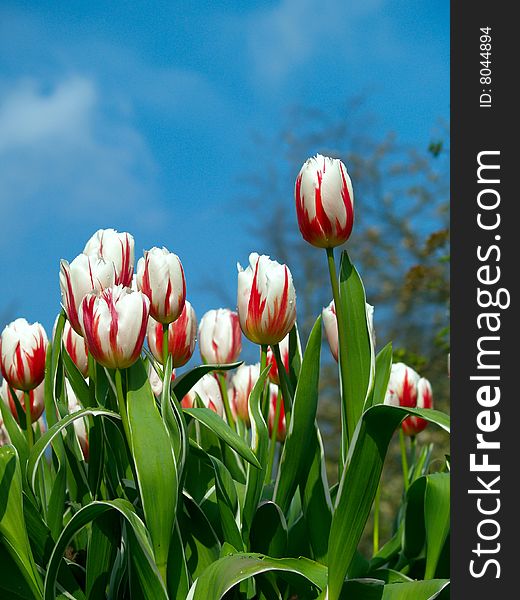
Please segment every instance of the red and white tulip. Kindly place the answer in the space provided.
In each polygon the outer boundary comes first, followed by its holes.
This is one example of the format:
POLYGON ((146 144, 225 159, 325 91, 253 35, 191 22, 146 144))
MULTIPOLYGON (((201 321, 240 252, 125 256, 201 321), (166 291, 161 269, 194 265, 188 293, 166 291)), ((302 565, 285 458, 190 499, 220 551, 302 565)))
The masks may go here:
MULTIPOLYGON (((41 416, 44 410, 44 389, 45 385, 43 381, 35 388, 29 391, 29 398, 31 418, 31 423, 35 423, 41 416)), ((8 384, 5 379, 1 386, 1 394, 4 401, 9 407, 13 416, 17 422, 19 422, 18 413, 14 399, 8 384)), ((24 392, 13 388, 17 399, 24 413, 25 413, 25 403, 24 392)))
POLYGON ((200 399, 205 407, 213 411, 223 418, 225 413, 223 400, 219 384, 212 374, 206 374, 195 384, 182 400, 181 405, 185 408, 194 408, 196 398, 198 395, 200 399))
POLYGON ((83 299, 88 293, 101 291, 115 284, 115 268, 113 263, 96 257, 90 257, 84 254, 80 254, 70 263, 62 259, 60 263, 60 277, 61 303, 67 315, 68 320, 76 333, 83 335, 78 315, 80 306, 83 299))
POLYGON ((296 179, 295 192, 296 209, 299 228, 305 240, 316 247, 327 248, 333 248, 346 242, 350 236, 354 220, 354 198, 352 184, 345 165, 338 159, 329 158, 318 154, 316 157, 309 158, 302 167, 296 179))
MULTIPOLYGON (((193 354, 196 342, 197 326, 196 314, 190 302, 186 301, 182 312, 179 318, 168 326, 168 350, 172 358, 172 364, 175 369, 186 364, 193 354)), ((156 359, 162 364, 163 362, 163 325, 150 317, 147 329, 147 339, 150 350, 156 359)))
POLYGON ((140 356, 145 336, 149 313, 149 299, 140 292, 133 292, 130 288, 118 285, 107 289, 99 294, 89 293, 83 300, 80 308, 79 317, 89 351, 98 363, 108 368, 125 368, 131 366, 140 356))
POLYGON ((230 382, 230 401, 233 414, 235 415, 248 425, 250 424, 249 411, 249 398, 252 390, 259 378, 260 372, 260 363, 252 365, 242 365, 237 369, 230 382))
POLYGON ((252 253, 249 258, 249 265, 244 271, 239 264, 237 301, 240 324, 243 332, 248 339, 258 344, 271 345, 279 343, 287 335, 294 325, 296 318, 296 296, 291 273, 287 266, 272 260, 267 256, 252 253))
POLYGON ((210 364, 226 364, 234 362, 238 359, 242 348, 240 323, 238 313, 227 309, 220 308, 220 309, 208 311, 202 318, 199 327, 199 347, 201 356, 204 362, 210 364))
MULTIPOLYGON (((269 435, 271 436, 276 416, 276 410, 278 399, 278 395, 279 389, 277 385, 271 384, 270 386, 270 402, 268 420, 269 435)), ((280 396, 280 409, 277 429, 276 430, 276 437, 279 442, 283 442, 286 437, 286 422, 284 409, 283 398, 280 396)))
POLYGON ((183 268, 178 256, 170 252, 165 248, 154 248, 145 252, 144 257, 140 258, 137 265, 137 287, 150 299, 150 314, 157 321, 163 324, 168 324, 178 319, 182 313, 186 297, 186 286, 183 268))
POLYGON ((62 340, 65 348, 70 357, 85 379, 88 375, 88 349, 84 337, 77 334, 68 321, 66 321, 63 329, 62 340))
POLYGON ((115 284, 127 287, 131 286, 134 269, 134 239, 131 234, 124 232, 120 233, 113 229, 100 229, 88 240, 82 253, 97 259, 103 259, 114 264, 116 273, 115 284))
MULTIPOLYGON (((433 408, 433 396, 430 382, 424 378, 420 378, 417 384, 417 397, 416 408, 425 408, 429 409, 433 408)), ((408 416, 402 423, 403 432, 409 436, 415 436, 426 428, 428 421, 417 416, 408 416)))
POLYGON ((25 318, 18 318, 5 327, 0 338, 0 366, 3 377, 13 388, 26 391, 36 388, 44 380, 46 352, 48 342, 46 332, 40 323, 29 324, 25 318))
MULTIPOLYGON (((334 301, 330 301, 332 302, 322 310, 322 317, 325 333, 331 353, 336 362, 338 361, 338 327, 334 301)), ((366 312, 367 326, 373 347, 375 347, 375 331, 373 321, 374 307, 366 302, 366 312)))
MULTIPOLYGON (((273 352, 271 346, 267 352, 267 365, 270 365, 269 376, 270 381, 278 386, 279 383, 279 377, 278 366, 273 352)), ((286 371, 289 372, 289 334, 287 334, 279 344, 280 353, 282 361, 286 371)))

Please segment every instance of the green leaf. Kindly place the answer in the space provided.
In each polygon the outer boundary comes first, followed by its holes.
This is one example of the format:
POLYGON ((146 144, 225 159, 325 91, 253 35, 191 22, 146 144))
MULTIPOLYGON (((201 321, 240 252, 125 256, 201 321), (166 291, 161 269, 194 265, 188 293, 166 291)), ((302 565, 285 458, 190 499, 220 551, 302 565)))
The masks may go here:
POLYGON ((47 519, 49 528, 54 539, 56 540, 61 532, 63 524, 63 516, 65 511, 66 489, 66 480, 67 472, 66 465, 61 465, 54 480, 50 498, 49 501, 48 518, 47 519))
POLYGON ((259 469, 260 465, 254 454, 243 439, 234 432, 227 423, 212 410, 205 408, 184 408, 183 412, 203 424, 247 461, 259 469))
POLYGON ((434 577, 442 550, 450 529, 450 477, 449 473, 435 473, 427 476, 426 481, 427 479, 424 502, 424 509, 427 553, 426 558, 425 579, 429 579, 434 577))
POLYGON ((435 579, 431 580, 397 583, 385 585, 384 592, 382 600, 433 600, 438 597, 441 592, 449 586, 449 581, 444 579, 435 579))
POLYGON ((64 310, 62 310, 57 321, 52 344, 49 344, 46 356, 46 366, 45 370, 46 374, 44 386, 44 400, 46 420, 49 427, 55 424, 58 419, 57 415, 56 389, 57 376, 60 365, 61 359, 62 336, 66 318, 64 310))
POLYGON ((13 445, 0 446, 0 541, 10 554, 31 590, 34 598, 42 598, 43 586, 31 551, 23 514, 22 479, 17 452, 13 445))
POLYGON ((271 556, 275 558, 280 558, 284 556, 286 552, 288 539, 288 531, 285 518, 279 507, 273 502, 268 501, 261 503, 255 514, 251 528, 250 535, 250 543, 251 549, 255 552, 271 556))
POLYGON ((10 600, 33 600, 34 596, 31 590, 14 560, 0 542, 0 597, 10 600))
POLYGON ((159 572, 154 563, 154 556, 148 533, 143 523, 135 513, 131 504, 125 500, 118 499, 111 501, 95 501, 82 508, 72 517, 63 530, 53 550, 46 573, 44 593, 44 600, 54 600, 56 580, 64 552, 71 539, 89 523, 109 511, 115 511, 124 518, 129 526, 127 531, 131 534, 129 554, 133 571, 145 597, 160 600, 168 600, 167 593, 159 572))
POLYGON ((359 423, 351 443, 338 490, 332 523, 328 549, 329 563, 329 581, 328 588, 329 600, 338 600, 341 589, 369 515, 378 485, 388 445, 396 428, 408 414, 417 415, 442 427, 449 429, 449 417, 442 412, 425 409, 415 409, 378 404, 366 410, 359 423))
POLYGON ((304 355, 294 399, 293 409, 285 443, 283 447, 273 499, 280 507, 285 514, 300 482, 304 484, 315 453, 314 445, 302 443, 302 440, 312 439, 315 435, 314 431, 318 399, 319 370, 321 343, 321 315, 317 320, 311 332, 304 355))
POLYGON ((112 569, 120 542, 121 538, 121 525, 119 519, 115 519, 111 511, 103 513, 92 521, 91 534, 87 551, 86 578, 86 591, 88 599, 105 598, 108 584, 109 585, 112 569))
POLYGON ((74 393, 81 404, 85 407, 90 407, 90 401, 89 386, 83 377, 83 376, 67 352, 63 345, 61 353, 61 356, 67 377, 74 393))
POLYGON ((234 369, 240 366, 242 362, 237 362, 223 365, 211 364, 207 364, 198 366, 184 373, 173 381, 173 391, 178 399, 182 400, 184 397, 201 378, 206 374, 215 371, 225 371, 234 369))
POLYGON ((0 409, 4 423, 6 429, 12 444, 16 448, 19 459, 22 475, 25 475, 27 462, 29 455, 29 450, 26 437, 22 432, 13 416, 7 402, 7 398, 6 401, 0 401, 0 409))
POLYGON ((215 562, 204 571, 193 584, 186 600, 220 600, 228 590, 238 583, 256 575, 270 571, 294 573, 303 577, 322 590, 326 586, 327 568, 306 558, 294 559, 290 558, 280 559, 271 558, 260 554, 250 553, 235 553, 224 557, 215 562))
POLYGON ((131 450, 138 478, 139 488, 146 524, 151 536, 157 566, 165 583, 170 541, 173 533, 178 495, 178 483, 176 461, 167 428, 157 408, 155 400, 143 362, 139 360, 127 370, 128 381, 127 398, 127 406, 131 443, 131 450))
POLYGON ((404 523, 404 553, 408 559, 417 558, 423 549, 425 544, 425 537, 424 500, 426 485, 426 477, 419 477, 409 488, 406 495, 406 501, 404 523))
POLYGON ((373 390, 366 408, 368 408, 373 405, 384 403, 385 398, 391 371, 392 361, 392 344, 388 343, 378 354, 376 358, 375 377, 373 390))

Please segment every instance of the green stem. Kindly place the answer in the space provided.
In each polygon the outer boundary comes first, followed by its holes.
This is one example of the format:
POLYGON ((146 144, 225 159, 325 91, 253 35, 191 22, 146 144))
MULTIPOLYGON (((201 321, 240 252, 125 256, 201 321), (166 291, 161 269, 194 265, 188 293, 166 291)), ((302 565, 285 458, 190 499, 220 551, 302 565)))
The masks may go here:
MULTIPOLYGON (((261 405, 262 409, 262 413, 266 422, 267 422, 268 418, 269 404, 269 395, 266 391, 264 385, 264 389, 262 393, 261 405)), ((267 365, 267 352, 268 346, 262 343, 261 348, 260 373, 264 371, 267 365)))
POLYGON ((379 536, 380 508, 381 486, 381 482, 380 482, 377 489, 375 498, 374 503, 374 513, 373 536, 373 555, 377 554, 379 550, 379 536))
POLYGON ((224 405, 227 420, 230 427, 236 432, 236 425, 233 416, 230 404, 228 395, 225 375, 221 372, 217 372, 218 381, 220 386, 221 393, 224 405))
POLYGON ((276 360, 280 384, 284 406, 286 426, 288 428, 291 416, 293 395, 292 388, 288 375, 282 360, 279 344, 271 346, 276 360))
POLYGON ((346 330, 346 323, 340 299, 340 293, 333 248, 327 248, 326 251, 331 285, 338 327, 338 358, 340 382, 342 399, 341 408, 343 432, 342 439, 342 447, 341 462, 344 462, 346 458, 349 444, 356 425, 353 421, 353 416, 347 401, 347 389, 348 373, 346 357, 342 351, 344 347, 344 338, 346 330))
POLYGON ((33 445, 33 434, 31 414, 30 405, 30 392, 24 390, 24 404, 26 419, 26 433, 28 445, 29 449, 31 449, 33 445))
POLYGON ((131 440, 129 424, 122 384, 122 371, 118 368, 115 372, 115 378, 117 397, 118 404, 119 410, 121 417, 126 438, 129 446, 131 449, 131 440))
POLYGON ((268 463, 265 479, 265 483, 268 484, 270 483, 272 471, 274 460, 277 438, 278 425, 280 417, 282 400, 282 393, 280 389, 279 389, 276 402, 276 407, 272 430, 271 435, 269 452, 268 463))
POLYGON ((403 472, 404 486, 405 492, 407 492, 409 485, 409 470, 407 457, 406 442, 404 434, 402 428, 400 428, 399 435, 401 454, 402 468, 403 472))
POLYGON ((96 374, 96 368, 95 361, 89 350, 88 350, 88 366, 89 388, 89 407, 95 407, 97 403, 96 402, 95 382, 96 374))
MULTIPOLYGON (((163 368, 166 369, 167 360, 169 352, 169 324, 163 324, 163 341, 162 346, 163 364, 163 368)), ((172 366, 173 369, 173 363, 172 366)))

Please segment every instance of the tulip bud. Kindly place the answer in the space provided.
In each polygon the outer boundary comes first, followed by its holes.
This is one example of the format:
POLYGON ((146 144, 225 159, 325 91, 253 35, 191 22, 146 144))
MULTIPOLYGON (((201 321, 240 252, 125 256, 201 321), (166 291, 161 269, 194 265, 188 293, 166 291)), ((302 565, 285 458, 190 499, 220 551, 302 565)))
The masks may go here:
MULTIPOLYGON (((80 445, 85 461, 88 462, 89 456, 89 445, 88 434, 86 426, 86 421, 84 418, 80 418, 73 421, 74 430, 80 445)), ((77 412, 83 408, 79 402, 68 380, 65 378, 65 386, 66 392, 69 415, 77 412)))
MULTIPOLYGON (((172 363, 174 368, 180 367, 186 364, 193 354, 196 342, 197 324, 195 312, 189 301, 186 301, 182 312, 179 318, 168 326, 168 348, 169 352, 172 357, 172 363)), ((147 339, 150 350, 156 359, 162 364, 163 362, 163 325, 150 317, 147 329, 147 339)))
POLYGON ((80 254, 70 263, 62 259, 60 263, 60 284, 62 305, 69 321, 76 333, 83 335, 79 321, 78 313, 80 305, 85 295, 91 292, 100 291, 113 285, 115 281, 115 268, 113 263, 101 259, 89 257, 84 254, 80 254))
POLYGON ((163 384, 161 379, 157 373, 151 362, 149 362, 147 371, 150 384, 153 392, 156 397, 160 397, 162 393, 163 388, 163 384))
POLYGON ((351 181, 345 166, 340 160, 319 155, 309 159, 303 165, 296 179, 295 191, 296 209, 299 228, 304 239, 312 245, 322 248, 333 248, 346 242, 350 236, 354 220, 354 197, 351 181))
MULTIPOLYGON (((29 391, 29 398, 31 418, 31 423, 35 423, 40 417, 44 410, 44 389, 45 385, 43 381, 34 389, 29 391)), ((13 416, 18 423, 19 421, 17 407, 8 384, 4 379, 0 389, 3 400, 9 407, 13 416)), ((25 413, 25 404, 24 391, 13 389, 16 395, 16 397, 24 413, 25 413)))
POLYGON ((185 408, 193 408, 195 403, 197 394, 205 407, 211 409, 221 417, 224 418, 224 406, 221 391, 218 382, 212 374, 206 374, 197 382, 183 399, 181 405, 185 408))
POLYGON ((199 347, 202 359, 205 363, 214 364, 226 364, 231 363, 237 360, 241 351, 241 332, 238 314, 228 309, 209 310, 202 318, 199 327, 199 347))
POLYGON ((334 301, 331 301, 329 305, 322 310, 322 318, 325 332, 331 353, 336 362, 338 361, 338 332, 337 317, 336 315, 334 301))
MULTIPOLYGON (((433 398, 431 384, 426 378, 420 378, 417 384, 417 397, 416 408, 427 408, 429 409, 433 407, 433 398)), ((428 422, 420 417, 414 416, 409 416, 402 423, 403 432, 409 436, 415 436, 426 428, 428 422)))
POLYGON ((282 265, 266 256, 252 253, 249 258, 249 266, 244 270, 238 264, 238 311, 241 328, 246 337, 255 343, 269 345, 277 344, 287 335, 294 325, 296 318, 296 296, 291 273, 286 265, 282 265))
MULTIPOLYGON (((279 389, 277 385, 271 384, 270 387, 270 403, 268 419, 269 435, 271 436, 276 415, 276 408, 278 400, 278 395, 279 389)), ((284 442, 286 435, 286 424, 283 400, 280 396, 280 410, 277 430, 276 435, 278 442, 284 442)))
POLYGON ((2 375, 13 388, 27 391, 35 388, 44 380, 46 353, 48 341, 44 328, 38 323, 30 324, 23 318, 18 318, 5 327, 0 338, 0 364, 2 375))
MULTIPOLYGON (((88 349, 84 338, 76 333, 69 321, 65 321, 62 336, 62 342, 68 354, 85 379, 88 375, 88 349)), ((53 337, 56 329, 57 319, 54 326, 53 337)))
MULTIPOLYGON (((267 352, 267 365, 270 365, 269 378, 273 384, 279 385, 279 376, 278 367, 275 356, 273 352, 271 346, 267 352)), ((289 335, 288 333, 279 345, 281 358, 286 371, 289 372, 289 335)))
POLYGON ((168 324, 175 321, 181 314, 185 303, 186 291, 184 272, 178 256, 170 252, 165 248, 155 247, 145 253, 144 258, 140 258, 137 265, 137 281, 138 289, 144 293, 150 300, 150 314, 157 321, 163 324, 168 324))
POLYGON ((132 235, 126 232, 120 233, 113 229, 99 229, 89 240, 85 246, 83 253, 88 256, 114 263, 116 275, 115 280, 116 285, 120 284, 126 287, 130 287, 132 282, 132 277, 134 269, 134 239, 132 235))
POLYGON ((241 365, 236 371, 231 379, 230 402, 232 407, 233 413, 249 426, 250 422, 248 407, 249 405, 249 397, 254 386, 258 380, 260 373, 260 363, 252 365, 241 365))
POLYGON ((149 312, 149 299, 140 292, 132 292, 130 288, 126 288, 121 285, 117 285, 103 291, 99 294, 92 293, 85 296, 80 306, 79 319, 84 332, 87 345, 90 352, 97 362, 108 368, 125 368, 130 366, 139 358, 144 340, 149 312))

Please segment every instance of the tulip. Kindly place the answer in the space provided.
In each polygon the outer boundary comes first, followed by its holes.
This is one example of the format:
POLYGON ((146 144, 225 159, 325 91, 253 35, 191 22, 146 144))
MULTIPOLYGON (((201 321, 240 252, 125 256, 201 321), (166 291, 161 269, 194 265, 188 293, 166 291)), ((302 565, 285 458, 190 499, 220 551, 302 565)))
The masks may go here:
MULTIPOLYGON (((270 347, 267 352, 267 365, 270 365, 269 378, 273 384, 280 385, 278 368, 273 350, 270 347)), ((281 358, 286 371, 289 372, 289 334, 279 343, 281 358)))
POLYGON ((84 332, 88 348, 95 360, 105 367, 122 369, 130 366, 139 358, 144 340, 149 313, 149 299, 140 292, 133 292, 130 288, 126 288, 121 285, 116 285, 103 291, 99 294, 90 293, 82 301, 79 313, 79 319, 84 332))
MULTIPOLYGON (((186 301, 182 312, 179 318, 168 326, 168 349, 169 353, 172 357, 172 364, 175 369, 186 364, 193 354, 196 342, 197 324, 195 312, 189 301, 186 301)), ((163 362, 163 325, 150 317, 147 329, 147 339, 150 350, 156 359, 162 364, 163 362)))
MULTIPOLYGON (((325 332, 331 353, 336 362, 338 361, 338 326, 334 300, 329 305, 322 310, 322 318, 325 332)), ((366 313, 367 325, 373 346, 375 346, 375 331, 373 321, 374 307, 367 303, 366 304, 366 313)))
POLYGON ((88 349, 84 338, 76 333, 68 321, 66 321, 63 328, 62 339, 63 344, 68 354, 85 379, 88 375, 88 349))
POLYGON ((62 305, 73 328, 79 335, 83 335, 78 314, 82 300, 88 293, 102 290, 113 285, 115 281, 115 268, 113 263, 99 258, 95 258, 80 254, 70 263, 62 259, 60 263, 60 284, 62 305))
MULTIPOLYGON (((277 385, 271 384, 270 387, 270 402, 268 420, 269 434, 271 437, 276 415, 276 410, 278 398, 278 393, 279 389, 277 385)), ((284 442, 286 435, 286 423, 283 400, 280 396, 280 409, 278 422, 278 426, 276 432, 276 437, 279 442, 284 442)))
POLYGON ((116 275, 115 284, 127 287, 131 286, 134 267, 134 241, 133 236, 126 232, 120 233, 113 229, 99 229, 89 240, 85 246, 83 253, 88 256, 114 263, 116 275))
POLYGON ((252 365, 241 365, 237 370, 231 379, 231 387, 230 400, 233 413, 249 426, 250 422, 248 407, 250 394, 260 375, 260 363, 252 365))
POLYGON ((352 230, 354 218, 354 197, 351 181, 345 166, 340 160, 319 155, 310 158, 304 163, 296 179, 295 190, 296 209, 299 228, 304 239, 314 246, 322 248, 332 248, 342 244, 348 240, 352 230))
POLYGON ((205 363, 216 364, 226 364, 234 362, 238 359, 242 348, 240 323, 238 314, 228 309, 209 310, 202 318, 199 327, 199 346, 201 357, 205 363))
POLYGON ((266 256, 252 253, 249 258, 249 266, 244 270, 238 264, 238 311, 241 328, 246 337, 255 343, 263 345, 273 345, 278 343, 287 335, 294 325, 296 318, 296 296, 291 273, 286 265, 282 265, 266 256))
MULTIPOLYGON (((88 434, 86 426, 86 422, 84 418, 80 418, 73 421, 74 430, 80 445, 85 461, 88 462, 89 456, 89 445, 88 434)), ((65 385, 69 415, 77 412, 83 408, 79 402, 68 380, 65 378, 65 385)))
MULTIPOLYGON (((31 423, 36 422, 42 414, 44 409, 44 389, 45 385, 43 381, 35 388, 29 391, 29 402, 31 419, 31 423)), ((9 407, 14 418, 19 423, 17 407, 9 386, 6 380, 4 380, 0 388, 2 397, 4 401, 9 407)), ((13 389, 17 399, 25 415, 25 406, 24 391, 13 389)))
POLYGON ((170 252, 165 248, 155 247, 145 253, 144 258, 140 258, 137 265, 137 287, 150 299, 150 314, 157 321, 163 324, 168 324, 178 319, 182 312, 186 296, 186 286, 183 268, 178 256, 170 252))
POLYGON ((163 387, 162 380, 157 373, 151 362, 149 362, 147 371, 148 377, 152 391, 156 397, 160 397, 162 393, 163 387))
POLYGON ((48 340, 44 329, 40 323, 29 324, 24 318, 18 318, 5 327, 0 338, 0 366, 3 377, 13 388, 26 391, 36 388, 44 380, 46 352, 48 340))
MULTIPOLYGON (((420 378, 417 384, 417 397, 416 408, 425 408, 429 409, 433 407, 433 398, 431 384, 426 378, 420 378)), ((426 428, 428 422, 420 417, 414 416, 408 416, 402 423, 402 428, 404 433, 409 436, 415 436, 426 428)))
POLYGON ((196 397, 198 396, 205 407, 213 411, 223 418, 224 416, 224 406, 220 388, 216 379, 210 374, 206 374, 200 379, 184 397, 181 404, 184 408, 194 408, 196 397))

